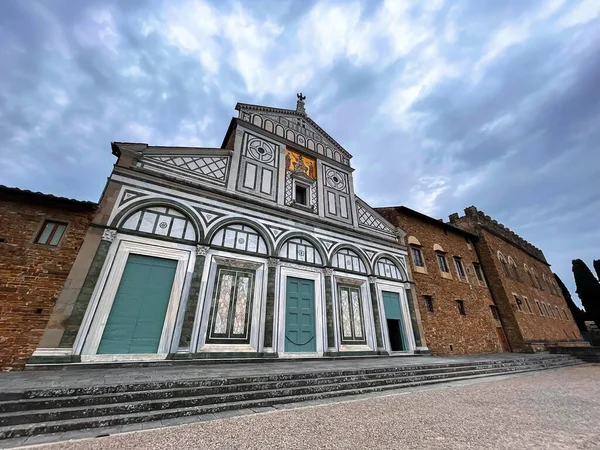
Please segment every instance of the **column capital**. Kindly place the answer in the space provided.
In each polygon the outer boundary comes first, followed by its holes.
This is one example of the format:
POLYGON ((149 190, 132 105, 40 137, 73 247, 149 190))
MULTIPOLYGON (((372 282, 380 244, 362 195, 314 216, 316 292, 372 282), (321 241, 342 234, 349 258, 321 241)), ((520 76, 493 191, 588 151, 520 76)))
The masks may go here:
POLYGON ((105 229, 103 232, 101 239, 110 242, 112 242, 116 239, 117 235, 117 230, 109 229, 105 229))
POLYGON ((325 276, 332 276, 334 273, 334 269, 332 268, 327 267, 323 269, 323 272, 325 276))
POLYGON ((368 282, 371 284, 375 284, 377 282, 378 278, 375 276, 369 276, 368 278, 368 282))
POLYGON ((201 245, 197 245, 196 250, 196 255, 199 256, 206 256, 210 248, 209 246, 201 245))
POLYGON ((280 264, 280 260, 277 258, 269 258, 268 261, 268 267, 275 267, 275 268, 280 264))

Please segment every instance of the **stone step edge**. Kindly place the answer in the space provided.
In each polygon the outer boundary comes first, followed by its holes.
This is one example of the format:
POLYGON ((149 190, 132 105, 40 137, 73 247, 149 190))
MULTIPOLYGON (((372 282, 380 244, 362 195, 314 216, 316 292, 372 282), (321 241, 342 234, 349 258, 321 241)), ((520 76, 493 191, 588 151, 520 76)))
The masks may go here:
POLYGON ((271 406, 276 404, 295 403, 326 398, 332 398, 392 390, 400 390, 405 388, 442 383, 448 381, 459 381, 506 375, 515 375, 520 373, 570 367, 585 364, 581 362, 576 362, 569 364, 505 372, 499 372, 491 374, 469 376, 394 385, 382 386, 360 389, 354 389, 347 391, 338 391, 304 395, 296 397, 292 396, 267 399, 254 400, 199 407, 183 408, 176 410, 158 411, 151 415, 137 413, 101 418, 89 418, 30 424, 21 427, 15 426, 0 427, 0 441, 20 437, 69 431, 97 428, 163 420, 179 417, 184 417, 246 408, 271 406), (51 427, 50 431, 44 431, 51 427))
MULTIPOLYGON (((82 392, 75 395, 88 395, 84 393, 92 390, 91 395, 96 394, 98 390, 103 390, 107 393, 133 391, 136 386, 142 387, 149 386, 139 390, 159 389, 163 386, 167 389, 172 388, 174 384, 179 384, 196 382, 205 383, 225 383, 232 384, 244 382, 277 381, 285 377, 296 378, 296 379, 332 376, 336 374, 342 375, 347 374, 377 373, 391 371, 426 370, 426 369, 459 367, 465 365, 465 361, 456 363, 394 366, 360 369, 347 369, 301 372, 288 372, 279 374, 249 377, 230 377, 201 378, 178 381, 139 382, 135 383, 102 385, 86 387, 69 387, 38 389, 27 389, 16 391, 7 391, 0 393, 0 401, 51 397, 60 392, 82 392)), ((564 355, 545 355, 537 358, 513 358, 505 360, 475 361, 467 364, 477 366, 493 364, 502 366, 507 365, 546 361, 565 361, 574 359, 564 355)))
MULTIPOLYGON (((262 398, 277 398, 287 396, 297 396, 306 395, 311 391, 316 394, 343 390, 361 389, 371 387, 403 384, 401 380, 389 379, 383 380, 351 381, 327 385, 308 386, 292 388, 281 388, 263 391, 249 391, 220 395, 202 396, 172 399, 147 400, 116 404, 40 410, 36 411, 21 411, 2 415, 4 424, 2 426, 14 426, 45 422, 54 422, 65 420, 89 419, 128 414, 128 410, 137 409, 134 414, 150 413, 154 412, 206 406, 222 403, 229 403, 241 401, 258 400, 262 398), (208 398, 209 400, 199 405, 185 405, 193 401, 208 398), (77 417, 61 417, 70 413, 77 417), (236 399, 236 397, 253 397, 242 399, 236 399), (155 407, 161 404, 167 405, 164 407, 155 407), (54 415, 60 415, 56 418, 48 417, 54 415), (16 419, 18 423, 9 423, 16 419), (284 395, 273 395, 275 393, 284 395), (348 389, 343 388, 353 386, 348 389)), ((425 375, 410 377, 408 382, 417 382, 427 380, 454 379, 462 376, 491 375, 498 373, 512 373, 521 370, 538 370, 546 367, 531 366, 517 370, 513 368, 496 370, 492 369, 445 374, 425 375)), ((559 365, 554 365, 550 367, 559 367, 559 365)))
MULTIPOLYGON (((103 392, 85 392, 81 394, 69 395, 60 395, 61 389, 48 389, 57 395, 49 395, 0 401, 0 411, 4 405, 23 405, 60 400, 66 401, 90 398, 111 398, 129 395, 141 395, 160 392, 164 393, 186 390, 193 390, 226 388, 235 388, 243 386, 252 386, 274 384, 278 383, 309 382, 317 380, 334 380, 339 378, 360 377, 391 377, 414 376, 418 374, 430 374, 494 368, 511 367, 506 365, 490 364, 476 365, 471 364, 451 367, 440 367, 434 366, 430 368, 409 370, 398 370, 380 371, 371 373, 329 372, 315 375, 307 373, 312 376, 288 377, 288 373, 283 376, 271 376, 267 378, 277 378, 264 381, 266 377, 243 377, 241 382, 237 382, 233 379, 188 380, 174 383, 180 385, 176 387, 160 386, 156 388, 148 386, 140 390, 123 390, 103 392), (205 381, 216 381, 209 383, 205 381)), ((135 383, 136 387, 143 386, 143 383, 135 383)), ((64 389, 71 394, 72 389, 66 388, 64 389)), ((131 385, 115 385, 121 387, 127 387, 131 385)), ((519 367, 527 364, 514 365, 519 367)), ((87 390, 94 388, 81 388, 87 390)), ((106 389, 98 389, 103 391, 106 389)))

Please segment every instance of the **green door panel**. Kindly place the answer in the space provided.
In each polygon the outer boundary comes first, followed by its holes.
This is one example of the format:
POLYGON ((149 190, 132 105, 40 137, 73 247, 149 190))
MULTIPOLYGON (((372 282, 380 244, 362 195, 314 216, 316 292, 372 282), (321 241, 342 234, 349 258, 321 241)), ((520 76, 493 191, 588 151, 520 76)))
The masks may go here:
POLYGON ((382 295, 384 306, 385 315, 387 319, 401 319, 400 300, 399 294, 395 292, 382 291, 382 295))
POLYGON ((314 281, 291 277, 287 277, 286 300, 286 315, 285 348, 285 352, 316 352, 316 346, 315 313, 314 288, 314 281))
POLYGON ((98 354, 157 353, 177 265, 177 261, 134 254, 130 254, 125 267, 97 352, 98 354))

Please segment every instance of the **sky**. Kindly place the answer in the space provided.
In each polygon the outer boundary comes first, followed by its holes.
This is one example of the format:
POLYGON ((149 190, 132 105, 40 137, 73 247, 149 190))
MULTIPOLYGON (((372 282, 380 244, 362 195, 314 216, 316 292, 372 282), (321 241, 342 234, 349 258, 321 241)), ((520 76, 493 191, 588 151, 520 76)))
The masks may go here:
POLYGON ((393 0, 389 1, 261 0, 244 1, 172 0, 129 1, 7 0, 0 3, 0 184, 97 202, 115 160, 110 151, 111 141, 145 142, 151 145, 220 146, 237 101, 294 109, 297 91, 305 94, 307 114, 352 154, 357 194, 373 206, 404 205, 446 221, 449 215, 473 204, 544 251, 549 262, 570 289, 576 301, 570 260, 581 257, 590 266, 600 253, 600 0, 393 0))

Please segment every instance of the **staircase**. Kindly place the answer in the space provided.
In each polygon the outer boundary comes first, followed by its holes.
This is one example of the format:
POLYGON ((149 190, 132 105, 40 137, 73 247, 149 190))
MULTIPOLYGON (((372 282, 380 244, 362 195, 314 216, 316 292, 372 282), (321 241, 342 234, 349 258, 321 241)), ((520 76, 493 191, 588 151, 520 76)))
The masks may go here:
POLYGON ((392 358, 389 367, 325 370, 316 372, 277 374, 269 375, 267 364, 264 376, 242 376, 196 380, 154 382, 68 388, 52 388, 0 393, 0 439, 6 439, 77 430, 108 427, 200 415, 231 410, 272 406, 281 404, 398 389, 444 382, 570 366, 581 364, 580 360, 568 355, 537 355, 533 356, 436 364, 402 365, 402 358, 392 358))

